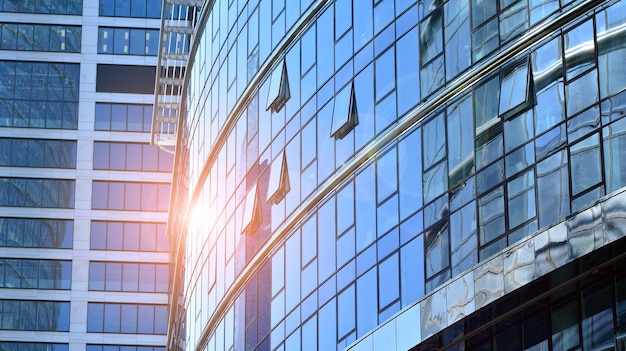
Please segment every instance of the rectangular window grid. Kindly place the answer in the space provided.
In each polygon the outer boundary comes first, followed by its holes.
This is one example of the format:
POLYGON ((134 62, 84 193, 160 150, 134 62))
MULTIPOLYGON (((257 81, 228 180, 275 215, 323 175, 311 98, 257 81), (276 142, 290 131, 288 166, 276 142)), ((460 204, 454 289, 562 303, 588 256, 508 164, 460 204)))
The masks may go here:
POLYGON ((93 169, 100 169, 134 171, 148 171, 171 172, 173 165, 173 155, 162 150, 157 146, 148 144, 107 142, 96 141, 94 144, 94 154, 93 169))
POLYGON ((73 233, 74 225, 73 220, 65 219, 18 218, 0 218, 0 246, 5 247, 19 247, 72 249, 73 239, 73 233))
POLYGON ((166 212, 169 204, 170 184, 162 183, 115 182, 105 181, 94 181, 92 184, 92 209, 124 210, 137 211, 151 211, 166 212))
POLYGON ((63 179, 44 179, 22 178, 0 178, 0 194, 7 194, 4 196, 0 197, 0 206, 15 207, 59 208, 74 208, 75 181, 63 179))
POLYGON ((4 258, 0 258, 0 287, 5 288, 36 289, 70 289, 72 268, 71 261, 53 260, 20 259, 4 258))
POLYGON ((165 264, 114 262, 95 262, 93 261, 89 263, 89 290, 112 291, 139 292, 147 292, 166 293, 168 290, 169 265, 165 264))
POLYGON ((13 127, 59 129, 77 129, 80 73, 80 64, 62 63, 11 61, 0 61, 0 123, 1 127, 13 127))
POLYGON ((76 169, 76 152, 77 142, 73 140, 22 139, 15 138, 0 138, 0 166, 19 167, 54 168, 76 169))
POLYGON ((34 51, 49 52, 60 52, 79 53, 81 48, 81 33, 82 31, 80 26, 55 25, 39 24, 17 23, 2 23, 0 26, 0 50, 34 51))
POLYGON ((151 132, 152 114, 153 110, 152 105, 126 104, 96 103, 95 120, 95 130, 139 132, 151 132))
POLYGON ((58 301, 42 301, 20 300, 0 300, 0 330, 50 331, 69 331, 70 307, 70 302, 58 301))
POLYGON ((133 222, 101 221, 91 221, 91 233, 90 248, 93 250, 109 250, 132 251, 159 252, 168 252, 169 246, 165 223, 133 222))
POLYGON ((104 303, 88 303, 87 332, 106 333, 147 334, 165 335, 167 333, 168 313, 168 309, 166 305, 128 304, 104 303))

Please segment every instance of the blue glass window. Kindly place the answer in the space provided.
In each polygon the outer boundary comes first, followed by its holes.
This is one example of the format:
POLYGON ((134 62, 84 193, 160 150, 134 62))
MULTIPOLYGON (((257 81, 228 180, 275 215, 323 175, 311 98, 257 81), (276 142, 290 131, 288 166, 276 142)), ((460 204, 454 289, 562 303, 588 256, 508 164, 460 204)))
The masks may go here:
POLYGON ((76 129, 78 117, 79 64, 8 61, 0 61, 0 72, 4 77, 0 83, 0 106, 13 106, 0 115, 0 125, 10 127, 27 127, 55 129, 76 129), (23 96, 24 90, 15 87, 35 87, 34 91, 45 85, 47 94, 40 94, 36 96, 23 96), (37 71, 41 74, 31 74, 37 71))

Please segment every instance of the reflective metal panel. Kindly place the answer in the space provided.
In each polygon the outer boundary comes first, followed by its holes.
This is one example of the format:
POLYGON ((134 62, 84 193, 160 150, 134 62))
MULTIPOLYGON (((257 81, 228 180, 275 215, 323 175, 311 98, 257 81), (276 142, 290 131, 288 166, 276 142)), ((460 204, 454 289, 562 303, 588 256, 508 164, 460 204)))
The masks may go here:
POLYGON ((504 264, 504 284, 505 292, 508 293, 520 287, 533 280, 535 274, 534 249, 534 244, 532 239, 529 239, 505 252, 503 256, 504 264))
POLYGON ((478 309, 490 303, 504 294, 503 265, 503 260, 502 255, 498 255, 474 269, 475 308, 478 309))
POLYGON ((545 231, 540 233, 534 238, 535 256, 535 278, 537 278, 544 275, 568 262, 569 254, 569 247, 567 241, 567 228, 564 222, 563 222, 545 231))
POLYGON ((474 295, 474 272, 470 271, 458 279, 449 284, 446 289, 448 319, 449 325, 467 316, 475 310, 474 295))
POLYGON ((446 289, 441 289, 424 300, 420 303, 421 311, 421 328, 422 340, 443 329, 448 325, 447 321, 446 300, 446 289))
POLYGON ((580 257, 598 247, 603 245, 602 239, 602 232, 601 213, 600 206, 596 204, 596 206, 578 214, 567 220, 568 233, 571 259, 575 259, 580 257))
POLYGON ((611 242, 626 235, 626 193, 621 193, 601 203, 602 217, 604 236, 607 242, 611 242))

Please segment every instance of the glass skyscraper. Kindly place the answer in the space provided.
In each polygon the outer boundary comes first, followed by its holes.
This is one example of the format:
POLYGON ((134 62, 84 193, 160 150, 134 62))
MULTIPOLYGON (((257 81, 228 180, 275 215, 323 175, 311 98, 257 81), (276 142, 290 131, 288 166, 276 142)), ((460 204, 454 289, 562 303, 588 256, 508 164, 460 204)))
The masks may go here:
POLYGON ((172 350, 622 350, 626 349, 626 262, 624 257, 626 221, 626 1, 552 0, 251 0, 177 1, 166 6, 187 6, 193 20, 174 26, 174 19, 163 19, 162 31, 190 34, 188 55, 160 54, 152 140, 176 149, 168 232, 174 243, 168 346, 172 350))
POLYGON ((173 155, 149 144, 159 43, 169 39, 160 35, 161 0, 1 0, 0 5, 0 351, 165 351, 168 312, 169 246, 166 229, 173 155))

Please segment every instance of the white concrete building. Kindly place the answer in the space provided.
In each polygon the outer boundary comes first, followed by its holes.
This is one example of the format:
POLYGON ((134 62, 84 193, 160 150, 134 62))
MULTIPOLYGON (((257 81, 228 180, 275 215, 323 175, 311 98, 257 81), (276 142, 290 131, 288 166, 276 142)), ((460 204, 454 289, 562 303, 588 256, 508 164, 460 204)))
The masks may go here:
POLYGON ((149 144, 162 0, 0 0, 0 350, 109 351, 160 351, 165 349, 168 310, 169 244, 165 231, 173 157, 149 144))

